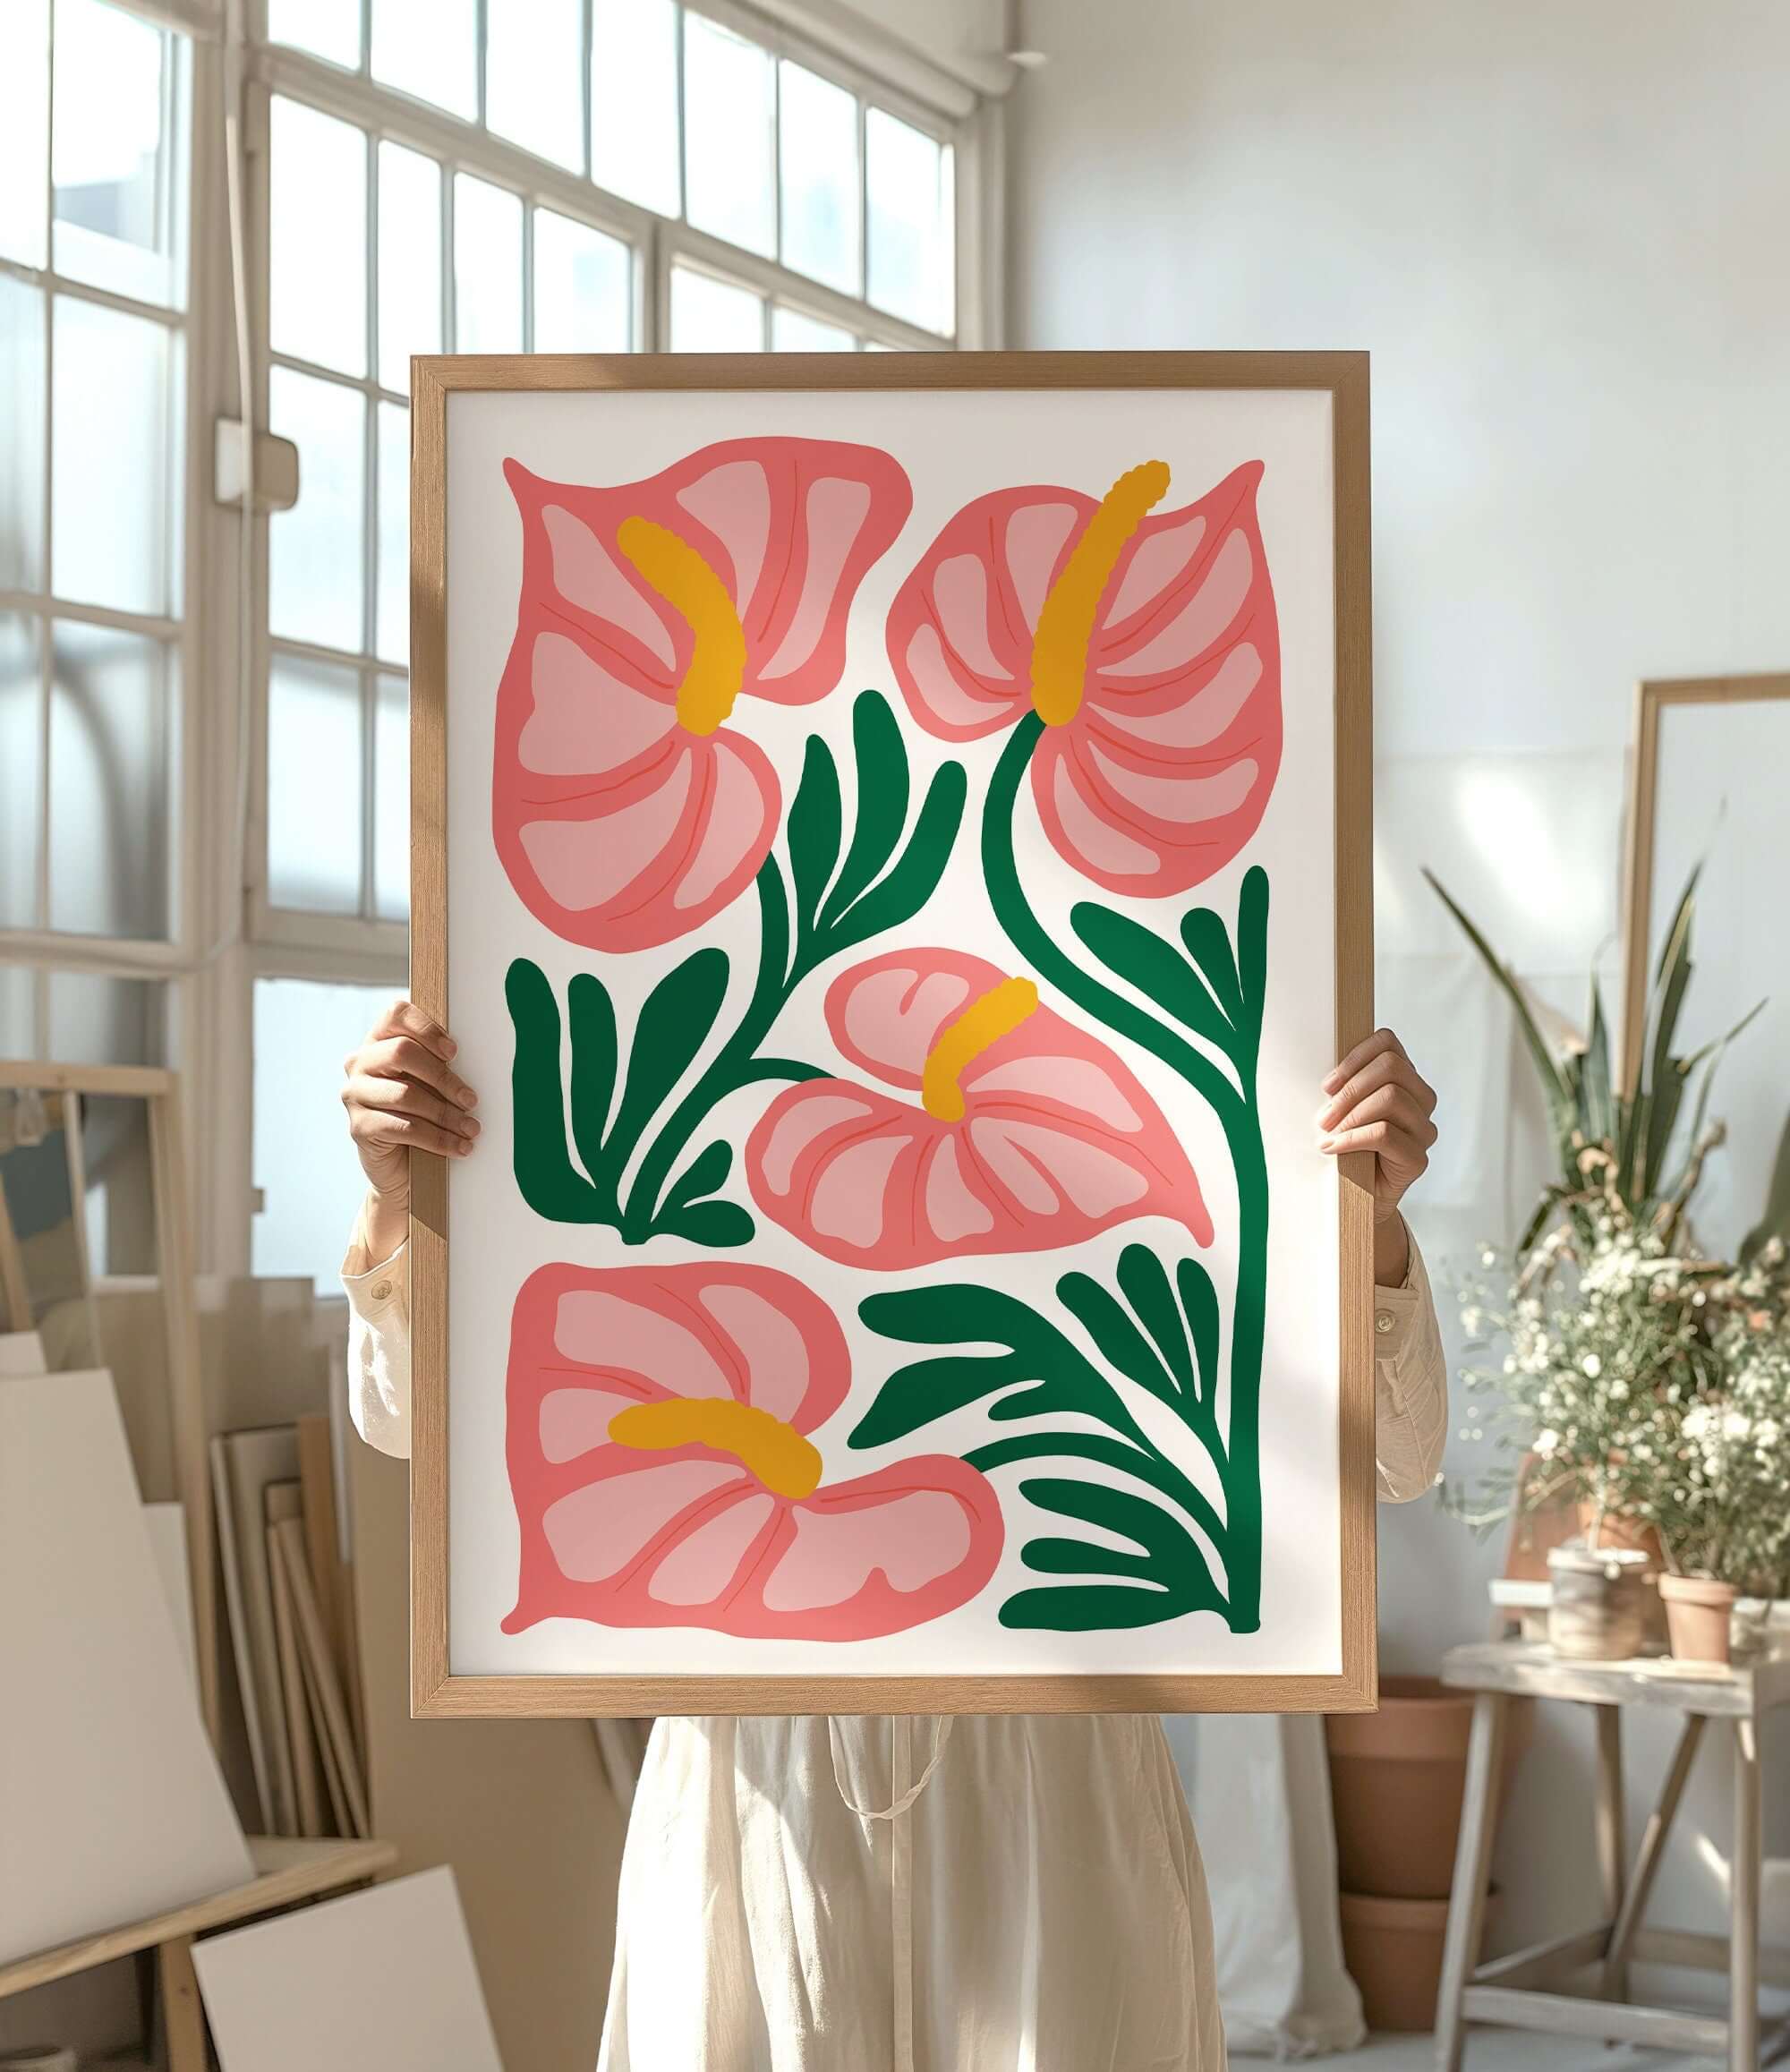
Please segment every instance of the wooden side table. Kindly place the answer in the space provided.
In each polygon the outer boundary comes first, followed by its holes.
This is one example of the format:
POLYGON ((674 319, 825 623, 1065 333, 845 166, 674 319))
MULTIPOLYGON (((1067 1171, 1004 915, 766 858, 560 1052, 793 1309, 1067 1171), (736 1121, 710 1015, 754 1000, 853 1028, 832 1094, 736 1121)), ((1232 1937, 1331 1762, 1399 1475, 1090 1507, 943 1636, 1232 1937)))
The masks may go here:
POLYGON ((1437 2072, 1460 2072, 1468 2023, 1478 2022, 1726 2058, 1732 2072, 1757 2072, 1760 1983, 1790 1984, 1790 1952, 1761 1952, 1758 1942, 1760 1829, 1759 1722, 1766 1711, 1790 1701, 1790 1655, 1726 1668, 1650 1658, 1607 1663, 1569 1660, 1530 1642, 1501 1641, 1457 1647, 1444 1658, 1442 1681, 1477 1693, 1437 2009, 1437 2072), (1598 1769, 1594 1819, 1603 1889, 1603 1920, 1488 1963, 1480 1961, 1483 1918, 1496 1826, 1502 1752, 1511 1700, 1520 1697, 1558 1699, 1592 1706, 1597 1722, 1598 1769), (1648 1929, 1641 1924, 1666 1841, 1698 1747, 1710 1724, 1734 1742, 1735 1760, 1730 1874, 1730 1932, 1726 1938, 1648 1929), (1681 1714, 1681 1736, 1632 1869, 1626 1872, 1620 1719, 1625 1706, 1681 1714), (1726 2019, 1631 2001, 1627 1969, 1635 1961, 1727 1973, 1730 2008, 1726 2019), (1568 1992, 1568 1982, 1596 1966, 1591 1991, 1568 1992))
POLYGON ((206 2029, 192 1957, 194 1937, 371 1882, 396 1862, 396 1847, 381 1840, 249 1838, 256 1875, 251 1882, 159 1915, 125 1924, 0 1966, 0 1999, 132 1953, 154 1950, 168 2072, 207 2072, 206 2029))

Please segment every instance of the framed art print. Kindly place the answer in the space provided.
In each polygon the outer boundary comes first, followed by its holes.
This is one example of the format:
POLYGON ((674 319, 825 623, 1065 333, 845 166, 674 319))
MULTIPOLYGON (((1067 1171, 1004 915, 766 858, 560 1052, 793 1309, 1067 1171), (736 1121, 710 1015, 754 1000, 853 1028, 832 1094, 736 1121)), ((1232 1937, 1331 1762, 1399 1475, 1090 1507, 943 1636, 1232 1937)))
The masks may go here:
POLYGON ((453 1031, 485 1126, 471 1159, 413 1158, 413 1705, 429 1715, 1351 1710, 1375 1701, 1370 1163, 1317 1154, 1318 1082, 1372 1022, 1367 362, 1361 354, 868 354, 418 360, 413 387, 413 993, 453 1031))

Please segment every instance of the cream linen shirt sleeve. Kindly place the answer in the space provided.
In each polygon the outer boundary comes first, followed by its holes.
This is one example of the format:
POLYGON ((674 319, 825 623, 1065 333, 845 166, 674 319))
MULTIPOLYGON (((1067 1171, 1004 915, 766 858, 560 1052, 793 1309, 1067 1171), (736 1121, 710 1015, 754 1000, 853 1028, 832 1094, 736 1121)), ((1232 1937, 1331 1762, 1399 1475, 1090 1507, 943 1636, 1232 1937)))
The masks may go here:
MULTIPOLYGON (((1377 1491, 1382 1502, 1406 1502, 1431 1488, 1439 1471, 1446 1428, 1446 1369, 1436 1317, 1422 1257, 1413 1238, 1404 1285, 1375 1290, 1377 1491)), ((358 1225, 341 1274, 351 1308, 348 1360, 349 1405, 355 1429, 377 1450, 403 1458, 410 1455, 410 1343, 407 1242, 381 1262, 370 1262, 358 1225)))
POLYGON ((1375 1289, 1376 1439, 1377 1492, 1382 1502, 1404 1503, 1419 1496, 1434 1485, 1441 1466, 1447 1423, 1447 1374, 1438 1321, 1423 1259, 1414 1237, 1411 1238, 1407 1275, 1402 1287, 1375 1289))
POLYGON ((341 1274, 350 1307, 347 1369, 350 1414, 356 1431, 376 1450, 402 1459, 410 1456, 411 1370, 407 1240, 383 1261, 371 1262, 365 1245, 362 1227, 358 1222, 341 1274))

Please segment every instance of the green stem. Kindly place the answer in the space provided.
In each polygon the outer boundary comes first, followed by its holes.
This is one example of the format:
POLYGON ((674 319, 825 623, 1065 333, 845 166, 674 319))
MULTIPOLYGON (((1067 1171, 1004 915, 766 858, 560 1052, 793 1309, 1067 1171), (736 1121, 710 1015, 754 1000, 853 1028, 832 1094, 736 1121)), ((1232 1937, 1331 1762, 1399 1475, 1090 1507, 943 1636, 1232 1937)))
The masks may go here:
MULTIPOLYGON (((1019 786, 1042 733, 1043 721, 1029 712, 1017 725, 1000 758, 986 797, 982 826, 982 860, 994 915, 1011 942, 1038 974, 1108 1028, 1130 1038, 1162 1061, 1205 1100, 1218 1118, 1232 1152, 1238 1198, 1238 1270, 1232 1333, 1228 1451, 1213 1456, 1224 1488, 1228 1623, 1239 1633, 1259 1630, 1262 1530, 1259 1439, 1260 1387, 1265 1329, 1269 1194, 1260 1117, 1256 1100, 1254 1053, 1232 1060, 1241 1076, 1242 1092, 1208 1057, 1138 1004, 1118 993, 1075 963, 1031 909, 1015 862, 1013 822, 1019 786)), ((1258 1033, 1262 1002, 1256 1002, 1254 1021, 1258 1033)), ((1239 969, 1249 968, 1239 942, 1239 969)))
POLYGON ((722 1098, 744 1087, 769 1079, 798 1080, 825 1076, 819 1069, 791 1060, 758 1057, 758 1049, 811 965, 812 949, 805 942, 791 959, 787 892, 778 862, 771 856, 756 877, 761 924, 760 960, 753 993, 737 1025, 654 1138, 629 1190, 621 1229, 626 1242, 639 1242, 654 1233, 665 1186, 693 1136, 722 1098))

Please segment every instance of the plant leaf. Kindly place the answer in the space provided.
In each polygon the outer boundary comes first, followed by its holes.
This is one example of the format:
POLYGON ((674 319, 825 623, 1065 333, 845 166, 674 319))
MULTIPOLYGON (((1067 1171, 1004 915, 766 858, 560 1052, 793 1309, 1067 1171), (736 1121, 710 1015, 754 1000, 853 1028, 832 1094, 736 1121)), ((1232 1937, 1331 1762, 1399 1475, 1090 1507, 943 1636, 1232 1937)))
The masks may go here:
POLYGON ((681 1211, 674 1223, 667 1218, 662 1226, 691 1242, 715 1249, 737 1247, 750 1242, 755 1229, 754 1219, 743 1207, 719 1199, 694 1203, 681 1211))
POLYGON ((704 1197, 714 1194, 725 1182, 733 1163, 732 1147, 719 1139, 708 1145, 685 1170, 668 1192, 661 1214, 667 1217, 704 1197))
POLYGON ((1219 1596, 1204 1553, 1181 1520, 1150 1498, 1104 1482, 1036 1476, 1019 1482, 1020 1494, 1038 1507, 1129 1539, 1141 1548, 1157 1579, 1173 1593, 1194 1593, 1204 1601, 1216 1604, 1219 1596))
POLYGON ((1267 942, 1270 890, 1267 874, 1258 864, 1247 870, 1240 891, 1237 935, 1240 981, 1252 1033, 1249 1058, 1253 1067, 1255 1049, 1259 1038, 1266 993, 1267 942))
POLYGON ((645 1125, 695 1058, 712 1028, 726 995, 729 963, 724 951, 712 946, 695 951, 661 980, 644 1003, 635 1027, 624 1093, 610 1134, 609 1156, 624 1164, 645 1125))
POLYGON ((1173 1406, 1179 1400, 1173 1378, 1131 1316, 1109 1291, 1087 1275, 1078 1272, 1062 1275, 1056 1286, 1057 1298, 1081 1323, 1109 1365, 1155 1396, 1173 1406))
POLYGON ((567 1143, 560 1050, 562 1024, 551 985, 541 969, 527 959, 513 959, 506 976, 506 999, 515 1034, 512 1079, 513 1119, 513 1164, 518 1189, 535 1213, 555 1221, 581 1224, 616 1220, 615 1204, 574 1169, 567 1143))
POLYGON ((1183 1318, 1176 1304, 1168 1274, 1155 1253, 1146 1245, 1128 1245, 1120 1256, 1116 1273, 1120 1289, 1181 1389, 1189 1395, 1198 1394, 1198 1381, 1183 1318))
POLYGON ((1586 1137, 1593 1142, 1612 1142, 1615 1136, 1615 1124, 1613 1106, 1608 1037, 1599 988, 1594 977, 1591 987, 1591 1013, 1586 1050, 1579 1062, 1577 1094, 1586 1137))
POLYGON ((1175 948, 1138 921, 1091 901, 1082 901, 1070 909, 1070 925, 1082 943, 1108 968, 1137 988, 1175 1019, 1206 1037, 1230 1055, 1237 1035, 1205 982, 1175 948))
POLYGON ((967 797, 967 777, 962 764, 948 761, 935 771, 908 841, 890 870, 829 926, 827 946, 831 953, 904 924, 920 910, 936 890, 958 834, 967 797))
POLYGON ((1182 1309, 1188 1323, 1203 1385, 1201 1400, 1209 1406, 1215 1403, 1218 1386, 1221 1325, 1217 1293, 1210 1274, 1197 1261, 1187 1258, 1178 1264, 1176 1276, 1182 1309))
POLYGON ((909 797, 908 760, 900 729, 885 698, 868 689, 855 701, 852 716, 856 781, 856 819, 849 848, 822 914, 828 922, 847 908, 890 861, 905 825, 909 797))
POLYGON ((807 738, 801 780, 788 814, 787 835, 797 914, 805 925, 812 924, 839 858, 842 828, 840 790, 836 765, 825 740, 816 734, 807 738))
POLYGON ((611 999, 601 979, 590 972, 574 974, 567 985, 567 1016, 571 1056, 570 1108, 572 1130, 581 1160, 594 1182, 607 1181, 611 1190, 615 1175, 604 1148, 608 1120, 614 1094, 618 1059, 617 1025, 611 999))
POLYGON ((1239 1027, 1246 1024, 1244 994, 1223 919, 1213 908, 1202 907, 1190 909, 1181 921, 1181 934, 1188 952, 1207 983, 1227 1019, 1239 1027))
POLYGON ((1786 1125, 1780 1136, 1774 1166, 1761 1217, 1743 1241, 1739 1255, 1741 1264, 1748 1264, 1774 1235, 1790 1247, 1790 1116, 1786 1116, 1786 1125))

